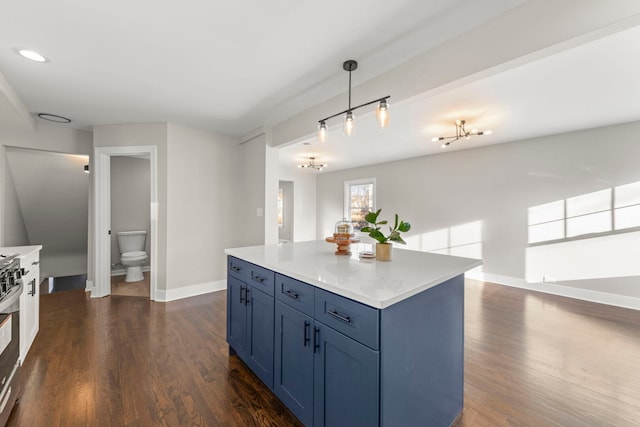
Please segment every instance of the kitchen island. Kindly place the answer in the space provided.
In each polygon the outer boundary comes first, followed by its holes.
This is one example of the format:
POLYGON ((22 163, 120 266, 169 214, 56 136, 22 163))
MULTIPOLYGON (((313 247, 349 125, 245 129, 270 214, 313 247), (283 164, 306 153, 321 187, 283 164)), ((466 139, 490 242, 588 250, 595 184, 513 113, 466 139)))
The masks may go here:
POLYGON ((228 260, 227 337, 231 354, 237 354, 306 426, 378 426, 415 425, 448 426, 461 411, 463 402, 464 324, 464 272, 481 264, 480 260, 395 249, 392 262, 382 262, 334 255, 332 246, 322 241, 227 249, 228 260))

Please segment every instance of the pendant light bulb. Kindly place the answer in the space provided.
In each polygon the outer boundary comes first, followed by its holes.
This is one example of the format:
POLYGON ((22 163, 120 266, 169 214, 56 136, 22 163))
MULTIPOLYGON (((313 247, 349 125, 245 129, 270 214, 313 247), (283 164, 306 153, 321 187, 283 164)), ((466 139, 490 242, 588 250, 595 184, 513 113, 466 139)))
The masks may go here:
POLYGON ((317 141, 320 143, 324 143, 328 142, 328 130, 325 121, 321 121, 318 126, 317 133, 317 141))
POLYGON ((389 111, 390 104, 386 103, 386 99, 382 99, 379 103, 378 107, 376 109, 376 118, 378 126, 382 129, 388 128, 390 122, 389 111))
POLYGON ((344 125, 344 133, 346 136, 350 136, 354 134, 355 128, 355 116, 354 116, 352 111, 348 111, 345 116, 344 125))

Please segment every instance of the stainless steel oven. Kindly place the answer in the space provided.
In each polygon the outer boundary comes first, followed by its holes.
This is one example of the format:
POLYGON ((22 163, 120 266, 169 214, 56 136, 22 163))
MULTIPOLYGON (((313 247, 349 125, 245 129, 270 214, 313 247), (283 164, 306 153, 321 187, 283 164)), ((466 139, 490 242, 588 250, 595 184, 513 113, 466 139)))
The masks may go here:
POLYGON ((19 395, 19 382, 20 366, 19 361, 20 339, 20 299, 23 289, 22 276, 24 272, 20 269, 17 254, 0 258, 0 382, 0 426, 4 426, 19 395))

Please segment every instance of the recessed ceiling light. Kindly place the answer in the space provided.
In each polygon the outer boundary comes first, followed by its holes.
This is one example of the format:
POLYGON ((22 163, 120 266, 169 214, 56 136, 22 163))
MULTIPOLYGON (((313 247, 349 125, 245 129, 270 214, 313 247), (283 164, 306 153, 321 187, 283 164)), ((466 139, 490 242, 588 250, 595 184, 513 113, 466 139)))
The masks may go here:
POLYGON ((61 116, 51 114, 43 113, 39 113, 38 116, 42 119, 54 122, 61 123, 70 123, 71 119, 61 116))
POLYGON ((43 62, 47 62, 47 59, 43 56, 37 52, 31 50, 25 49, 21 49, 17 51, 23 57, 33 61, 43 63, 43 62))

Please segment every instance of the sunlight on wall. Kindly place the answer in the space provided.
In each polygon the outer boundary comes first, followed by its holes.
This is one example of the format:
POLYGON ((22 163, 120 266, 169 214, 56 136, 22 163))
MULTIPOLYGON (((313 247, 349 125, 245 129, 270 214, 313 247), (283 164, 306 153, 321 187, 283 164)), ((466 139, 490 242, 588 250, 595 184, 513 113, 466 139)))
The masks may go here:
POLYGON ((538 243, 597 233, 605 233, 614 230, 621 230, 640 226, 640 181, 629 184, 590 193, 531 207, 528 210, 528 243, 538 243))
POLYGON ((640 275, 640 214, 640 181, 586 194, 528 208, 528 242, 535 245, 526 248, 526 279, 530 282, 553 282, 634 276, 640 275))
MULTIPOLYGON (((407 249, 457 256, 478 259, 482 259, 482 221, 476 221, 447 228, 410 236, 405 238, 407 245, 407 249)), ((481 271, 481 266, 473 270, 474 271, 481 271)))
POLYGON ((543 245, 526 248, 526 280, 532 282, 578 280, 601 278, 620 277, 640 275, 640 232, 631 232, 543 245))

